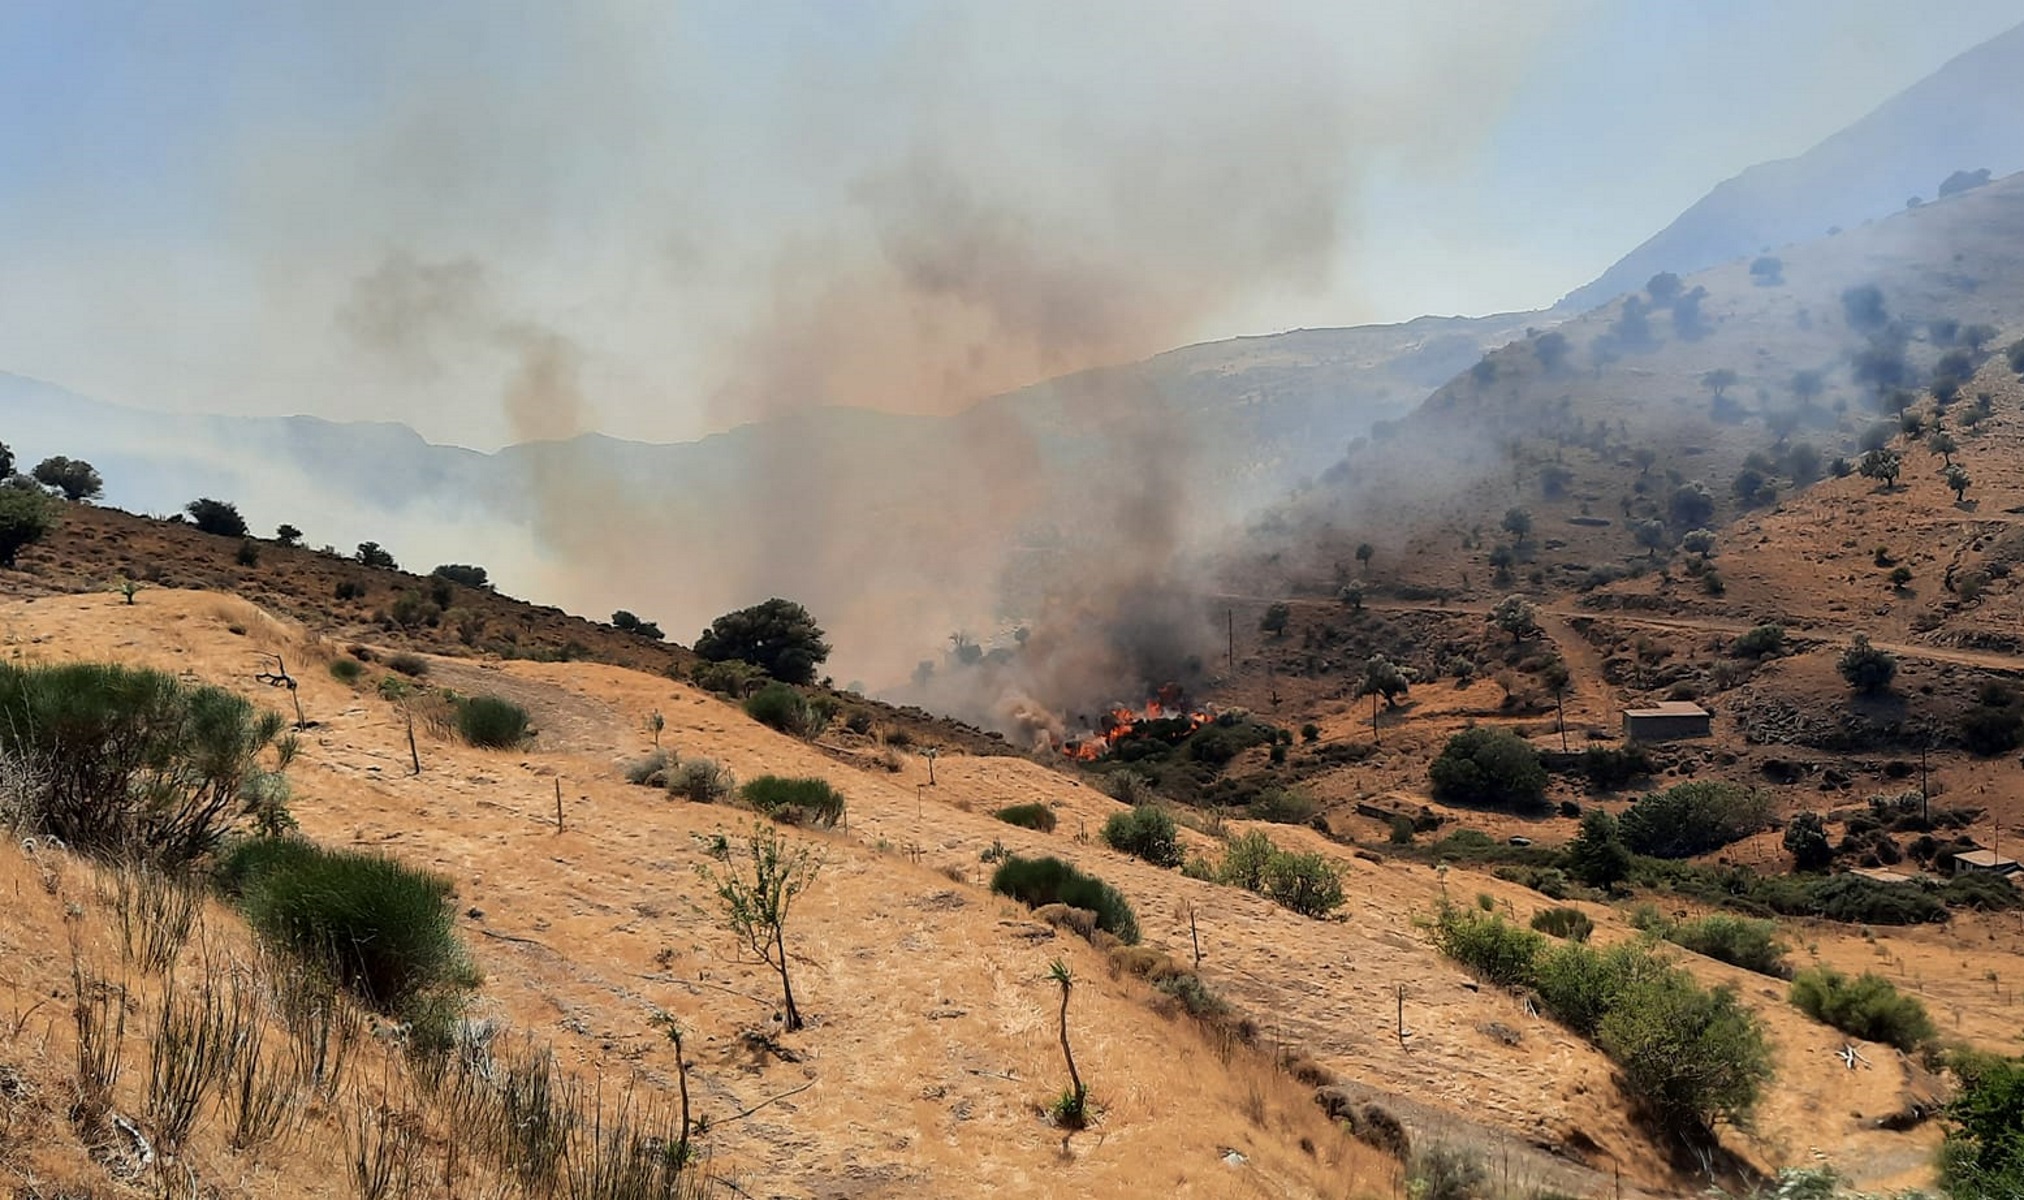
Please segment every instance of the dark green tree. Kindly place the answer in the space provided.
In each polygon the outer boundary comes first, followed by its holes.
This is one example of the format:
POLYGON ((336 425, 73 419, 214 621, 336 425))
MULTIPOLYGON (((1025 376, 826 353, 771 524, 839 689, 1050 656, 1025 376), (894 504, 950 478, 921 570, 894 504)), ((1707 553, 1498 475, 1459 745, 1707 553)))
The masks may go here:
POLYGON ((200 498, 190 502, 185 509, 195 527, 201 532, 219 536, 244 538, 247 534, 248 526, 236 507, 231 503, 208 498, 200 498))
POLYGON ((1822 871, 1831 866, 1834 858, 1834 848, 1828 837, 1823 820, 1818 813, 1802 812, 1788 822, 1783 835, 1783 846, 1792 857, 1795 871, 1822 871))
POLYGON ((87 461, 55 456, 43 460, 33 469, 33 478, 44 486, 59 492, 68 500, 76 502, 92 499, 103 493, 103 483, 97 471, 87 461))
POLYGON ((696 639, 695 652, 707 661, 743 661, 758 667, 775 679, 802 686, 816 681, 817 669, 832 651, 812 615, 799 603, 773 597, 765 602, 720 616, 696 639))
POLYGON ((1631 853, 1624 843, 1616 819, 1604 809, 1592 808, 1583 814, 1578 834, 1566 847, 1568 870, 1586 886, 1605 888, 1628 877, 1632 863, 1631 853))
POLYGON ((1897 662, 1894 656, 1871 645, 1868 635, 1857 633, 1849 649, 1840 657, 1837 665, 1838 671, 1854 690, 1861 694, 1875 694, 1889 689, 1897 670, 1897 662))

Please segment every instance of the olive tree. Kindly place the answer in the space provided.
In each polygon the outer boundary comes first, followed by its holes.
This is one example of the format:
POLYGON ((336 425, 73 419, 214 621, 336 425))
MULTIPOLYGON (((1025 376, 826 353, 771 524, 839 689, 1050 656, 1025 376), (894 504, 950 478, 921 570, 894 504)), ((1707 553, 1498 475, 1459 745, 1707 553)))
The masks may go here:
POLYGON ((743 661, 761 669, 778 681, 802 686, 816 681, 816 670, 833 649, 824 639, 824 633, 806 608, 790 600, 774 598, 718 617, 698 638, 694 647, 699 656, 712 662, 743 661))

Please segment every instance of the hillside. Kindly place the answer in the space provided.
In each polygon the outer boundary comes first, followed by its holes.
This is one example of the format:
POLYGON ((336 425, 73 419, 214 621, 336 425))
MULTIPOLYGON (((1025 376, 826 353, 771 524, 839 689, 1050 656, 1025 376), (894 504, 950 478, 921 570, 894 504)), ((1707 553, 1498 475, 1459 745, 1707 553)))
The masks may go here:
POLYGON ((1942 182, 1958 170, 1988 169, 1998 177, 2024 168, 2024 145, 2016 134, 2014 115, 2024 107, 2024 25, 1967 51, 1862 118, 1796 157, 1757 165, 1722 183, 1592 282, 1567 294, 1559 308, 1583 311, 1640 288, 1647 278, 1662 271, 1696 272, 1739 257, 1781 253, 1788 245, 1813 239, 1833 227, 1851 228, 1902 209, 1913 196, 1933 201, 1942 182))
MULTIPOLYGON (((1611 1067, 1593 1047, 1435 954, 1416 925, 1448 895, 1483 895, 1521 919, 1547 903, 1535 892, 1469 867, 1363 852, 1299 827, 1228 823, 1325 856, 1343 873, 1347 918, 1314 922, 1239 890, 1161 870, 1103 847, 1092 833, 1123 807, 1053 766, 964 753, 955 739, 932 765, 894 736, 900 771, 873 763, 884 721, 865 738, 840 728, 813 745, 772 732, 717 699, 662 676, 599 663, 429 656, 426 684, 508 695, 531 710, 538 735, 522 752, 481 752, 422 729, 422 774, 410 775, 399 709, 374 694, 378 664, 349 686, 325 669, 360 626, 341 610, 322 617, 293 570, 239 582, 307 624, 217 592, 164 586, 135 597, 58 589, 60 565, 114 554, 128 518, 78 511, 11 588, 0 617, 16 660, 107 659, 162 667, 275 701, 251 676, 269 652, 294 662, 311 728, 289 778, 303 832, 327 843, 380 848, 455 878, 461 929, 486 977, 473 1015, 552 1044, 565 1067, 615 1081, 635 1072, 665 1097, 673 1066, 645 1017, 666 1009, 690 1031, 690 1082, 703 1112, 723 1122, 708 1138, 712 1171, 748 1195, 1137 1194, 1154 1185, 1193 1195, 1393 1195, 1401 1167, 1333 1127, 1313 1101, 1317 1078, 1400 1117, 1415 1139, 1477 1147, 1512 1195, 1539 1186, 1599 1195, 1620 1169, 1624 1196, 1681 1194, 1701 1186, 1631 1123, 1611 1067), (626 765, 651 747, 641 721, 653 709, 667 714, 664 744, 751 777, 767 772, 826 777, 849 797, 844 829, 789 831, 828 860, 793 936, 807 1031, 773 1037, 791 1059, 753 1051, 771 1009, 766 968, 735 956, 694 873, 704 839, 750 820, 733 808, 683 803, 623 782, 626 765), (1199 944, 1202 982, 1237 1008, 1257 1052, 1160 1009, 1158 993, 1107 966, 1103 954, 982 889, 997 848, 1068 856, 1118 886, 1136 908, 1148 945, 1183 958, 1199 944), (1094 1131, 1065 1139, 1037 1116, 1057 1072, 1046 964, 1060 956, 1076 974, 1075 1051, 1104 1113, 1094 1131), (1053 834, 1013 828, 988 814, 1017 801, 1044 804, 1058 816, 1053 834), (807 1084, 757 1117, 724 1118, 807 1084), (1313 1065, 1273 1070, 1275 1048, 1313 1065)), ((1773 983, 1692 955, 1687 965, 1712 982, 1732 982, 1771 1029, 1780 1082, 1751 1131, 1723 1135, 1738 1160, 1764 1171, 1820 1152, 1874 1186, 1920 1180, 1937 1134, 1929 1123, 1898 1133, 1876 1125, 1933 1087, 1908 1064, 1877 1055, 1854 1077, 1831 1055, 1839 1035, 1799 1018, 1773 983)), ((1793 923, 1811 958, 1856 970, 1880 959, 1954 1021, 1951 1033, 1999 1049, 2014 1028, 2016 996, 1978 974, 2009 980, 2022 964, 2010 917, 1961 914, 1946 926, 1871 932, 1829 922, 1793 923)), ((54 871, 54 889, 0 921, 15 989, 65 995, 69 970, 57 909, 78 903, 95 970, 118 972, 117 936, 95 870, 7 852, 7 870, 25 882, 54 871)), ((4 1066, 30 1086, 7 1104, 13 1128, 35 1131, 1 1166, 52 1181, 102 1178, 62 1134, 68 1021, 36 1019, 41 1036, 14 1045, 4 1066)), ((199 1138, 185 1161, 223 1195, 345 1195, 327 1153, 347 1110, 321 1108, 286 1149, 242 1156, 199 1138)), ((1430 692, 1362 770, 1409 780, 1422 745, 1466 714, 1488 683, 1445 702, 1430 692)), ((180 561, 197 561, 208 539, 184 527, 155 525, 153 545, 180 561)), ((1629 934, 1623 908, 1579 901, 1606 941, 1629 934)), ((1358 716, 1326 718, 1320 745, 1354 744, 1358 716)), ((235 945, 234 917, 216 912, 219 945, 235 945)), ((1446 809, 1450 819, 1498 831, 1483 815, 1446 809)), ((1213 854, 1216 840, 1189 831, 1188 846, 1213 854)))

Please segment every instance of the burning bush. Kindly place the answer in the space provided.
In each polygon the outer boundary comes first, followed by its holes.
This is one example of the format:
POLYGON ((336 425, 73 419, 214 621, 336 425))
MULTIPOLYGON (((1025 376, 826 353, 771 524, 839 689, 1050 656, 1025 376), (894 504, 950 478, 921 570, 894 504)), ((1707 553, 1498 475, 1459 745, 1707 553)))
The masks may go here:
POLYGON ((1135 914, 1125 897, 1115 888, 1053 856, 1031 859, 1009 855, 992 874, 991 890, 1035 908, 1056 902, 1096 913, 1096 927, 1105 930, 1127 944, 1137 944, 1140 936, 1135 914))
POLYGON ((1113 848, 1161 867, 1172 868, 1182 864, 1184 855, 1174 820, 1164 809, 1151 805, 1142 805, 1127 811, 1114 813, 1107 821, 1103 830, 1104 840, 1113 848))

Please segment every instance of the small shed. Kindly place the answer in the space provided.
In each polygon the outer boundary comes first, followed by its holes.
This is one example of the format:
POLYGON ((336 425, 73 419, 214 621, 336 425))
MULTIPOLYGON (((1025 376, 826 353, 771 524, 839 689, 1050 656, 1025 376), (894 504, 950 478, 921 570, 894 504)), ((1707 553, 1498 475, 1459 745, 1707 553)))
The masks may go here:
POLYGON ((1992 850, 1977 849, 1955 853, 1954 858, 1957 871, 1980 871, 2005 876, 2013 875, 2021 871, 2018 860, 2008 857, 2002 857, 1992 850))
POLYGON ((1623 710, 1624 739, 1646 743, 1708 738, 1712 736, 1711 713, 1697 704, 1686 701, 1667 701, 1649 707, 1623 710))

